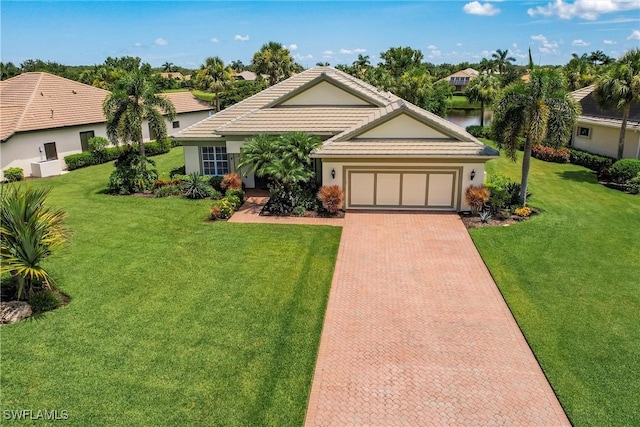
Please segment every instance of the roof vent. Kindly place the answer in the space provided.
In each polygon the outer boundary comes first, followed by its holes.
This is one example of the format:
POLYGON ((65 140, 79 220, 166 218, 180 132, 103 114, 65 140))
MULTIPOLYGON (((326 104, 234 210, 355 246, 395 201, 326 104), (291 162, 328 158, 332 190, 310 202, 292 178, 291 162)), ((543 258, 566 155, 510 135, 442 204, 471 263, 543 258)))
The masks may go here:
POLYGON ((51 111, 51 118, 54 118, 54 110, 53 109, 49 110, 51 111))
POLYGON ((76 90, 72 90, 73 95, 74 94, 77 94, 77 91, 76 90))
POLYGON ((41 90, 40 95, 43 96, 44 96, 43 92, 41 90))

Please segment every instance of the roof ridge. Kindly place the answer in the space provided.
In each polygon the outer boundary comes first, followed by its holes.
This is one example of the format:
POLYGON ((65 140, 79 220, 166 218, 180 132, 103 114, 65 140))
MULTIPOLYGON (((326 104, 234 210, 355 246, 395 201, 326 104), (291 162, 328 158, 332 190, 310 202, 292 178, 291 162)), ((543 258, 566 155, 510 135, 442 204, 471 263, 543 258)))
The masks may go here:
MULTIPOLYGON (((21 127, 22 120, 23 120, 32 102, 33 101, 42 81, 42 79, 45 73, 43 72, 37 72, 38 76, 38 79, 30 96, 27 102, 24 107, 22 112, 19 118, 16 122, 12 135, 16 133, 14 132, 21 127)), ((36 74, 36 72, 33 73, 36 74)))

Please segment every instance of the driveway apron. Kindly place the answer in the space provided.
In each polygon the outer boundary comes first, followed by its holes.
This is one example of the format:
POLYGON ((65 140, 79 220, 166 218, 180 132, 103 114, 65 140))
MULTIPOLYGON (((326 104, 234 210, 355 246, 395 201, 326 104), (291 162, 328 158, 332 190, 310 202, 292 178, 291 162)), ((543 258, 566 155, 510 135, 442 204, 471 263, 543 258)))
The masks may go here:
POLYGON ((478 425, 556 426, 571 425, 459 217, 448 213, 379 212, 350 212, 346 215, 306 418, 306 426, 385 426, 478 425))

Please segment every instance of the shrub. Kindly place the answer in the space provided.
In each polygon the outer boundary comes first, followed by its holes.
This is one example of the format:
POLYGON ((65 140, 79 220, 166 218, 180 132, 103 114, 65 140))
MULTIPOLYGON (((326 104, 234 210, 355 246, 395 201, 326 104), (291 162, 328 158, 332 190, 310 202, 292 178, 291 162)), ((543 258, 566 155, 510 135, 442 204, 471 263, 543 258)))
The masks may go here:
POLYGON ((596 172, 602 171, 612 166, 615 161, 613 158, 594 154, 574 148, 570 148, 570 163, 586 167, 596 172))
POLYGON ((29 303, 31 306, 34 314, 37 314, 53 310, 59 307, 62 303, 61 299, 54 291, 47 289, 41 291, 36 293, 29 299, 29 303))
POLYGON ((95 136, 90 138, 89 137, 88 143, 89 151, 92 152, 96 152, 103 151, 109 146, 109 142, 106 138, 97 136, 95 136))
POLYGON ((171 148, 171 141, 166 139, 162 141, 151 141, 144 144, 145 148, 145 155, 152 156, 162 154, 169 152, 171 148))
POLYGON ((24 179, 24 176, 23 169, 19 167, 11 167, 9 168, 8 168, 3 171, 4 177, 7 182, 13 182, 20 181, 24 179))
POLYGON ((174 176, 179 175, 186 175, 185 166, 186 165, 182 165, 182 166, 172 168, 170 171, 170 175, 169 173, 170 178, 174 178, 174 176))
POLYGON ((156 198, 159 198, 171 196, 176 196, 181 195, 181 190, 179 185, 171 184, 167 185, 158 187, 154 190, 154 194, 156 198))
POLYGON ((198 172, 194 172, 187 176, 186 180, 183 182, 182 187, 185 196, 189 199, 202 199, 206 198, 210 196, 212 190, 211 186, 207 182, 207 178, 198 172))
POLYGON ((569 163, 570 159, 570 151, 566 148, 561 148, 557 149, 555 148, 542 145, 536 145, 532 147, 532 156, 540 160, 557 163, 569 163))
POLYGON ((490 128, 485 126, 485 127, 477 125, 466 126, 466 131, 476 138, 488 138, 490 134, 490 128))
POLYGON ((225 199, 215 200, 210 210, 210 215, 211 219, 227 219, 231 217, 234 211, 232 205, 225 199))
POLYGON ((125 195, 127 194, 147 192, 153 188, 153 184, 157 179, 157 173, 155 167, 155 162, 139 154, 133 147, 127 145, 127 148, 118 158, 115 163, 116 170, 112 172, 109 180, 108 189, 108 193, 125 195))
POLYGON ((465 201, 470 207, 473 214, 477 214, 483 206, 490 198, 490 191, 487 187, 483 186, 478 186, 470 185, 465 192, 465 201))
POLYGON ((306 212, 305 206, 299 205, 293 209, 292 215, 300 217, 304 216, 304 215, 306 212))
POLYGON ((226 191, 226 197, 233 196, 237 197, 238 198, 240 202, 240 207, 244 202, 244 192, 240 189, 230 189, 226 191))
POLYGON ((637 176, 640 172, 640 160, 634 159, 621 159, 614 163, 608 171, 612 181, 618 183, 625 184, 629 181, 637 176))
POLYGON ((223 198, 223 194, 219 191, 214 188, 212 188, 210 198, 214 200, 218 200, 223 198))
POLYGON ((223 192, 223 190, 221 186, 221 183, 223 178, 220 176, 211 176, 209 179, 209 185, 219 192, 223 192))
MULTIPOLYGON (((492 212, 496 213, 502 209, 506 208, 509 209, 520 204, 520 196, 521 184, 511 180, 505 176, 500 174, 498 174, 489 176, 486 186, 490 191, 490 196, 488 203, 492 212)), ((527 198, 531 197, 531 193, 527 192, 527 198)))
POLYGON ((317 193, 317 197, 321 202, 324 208, 331 214, 336 214, 343 207, 344 201, 344 195, 340 187, 336 185, 330 186, 322 186, 317 193))
POLYGON ((67 169, 70 171, 89 166, 95 164, 95 159, 91 152, 81 152, 83 153, 72 154, 64 157, 64 160, 67 166, 67 169))
POLYGON ((528 207, 522 207, 514 210, 514 213, 518 216, 525 218, 530 216, 531 214, 531 209, 528 207))
POLYGON ((638 174, 638 175, 627 182, 628 186, 628 191, 632 194, 640 194, 640 174, 638 174))
POLYGON ((224 190, 242 190, 242 181, 240 177, 237 173, 229 173, 223 176, 220 186, 224 190))
POLYGON ((489 211, 483 211, 479 213, 479 218, 480 216, 481 223, 488 223, 489 221, 492 217, 492 213, 489 211))
POLYGON ((290 215, 296 205, 296 198, 294 193, 291 189, 287 189, 280 185, 275 185, 270 190, 270 197, 267 203, 263 208, 263 212, 272 213, 270 214, 285 216, 290 215))
POLYGON ((227 195, 223 198, 226 200, 230 203, 234 211, 237 211, 241 206, 240 200, 237 196, 233 195, 227 195))

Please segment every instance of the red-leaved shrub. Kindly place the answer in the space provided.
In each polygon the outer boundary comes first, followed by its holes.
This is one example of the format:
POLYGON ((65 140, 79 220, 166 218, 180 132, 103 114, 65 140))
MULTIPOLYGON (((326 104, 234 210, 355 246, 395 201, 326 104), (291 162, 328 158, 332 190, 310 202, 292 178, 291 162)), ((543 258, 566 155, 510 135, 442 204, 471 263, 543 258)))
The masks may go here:
POLYGON ((225 190, 242 190, 242 181, 240 177, 237 173, 227 173, 223 178, 220 184, 221 188, 225 190))
POLYGON ((465 193, 465 201, 470 207, 473 214, 477 214, 483 206, 489 199, 491 194, 489 189, 484 186, 476 186, 471 185, 467 189, 465 193))
POLYGON ((549 162, 562 163, 570 163, 571 154, 570 150, 566 148, 554 149, 556 148, 541 145, 537 145, 532 147, 532 156, 540 160, 549 162))
POLYGON ((330 186, 322 186, 319 190, 317 194, 318 199, 322 202, 322 204, 327 211, 331 214, 336 214, 343 207, 344 199, 344 195, 340 187, 336 185, 330 186))

